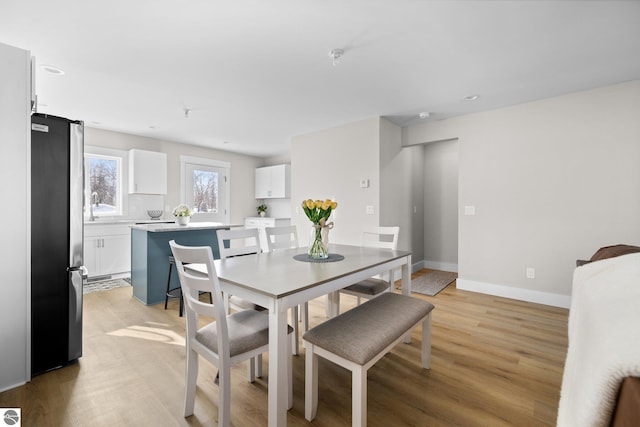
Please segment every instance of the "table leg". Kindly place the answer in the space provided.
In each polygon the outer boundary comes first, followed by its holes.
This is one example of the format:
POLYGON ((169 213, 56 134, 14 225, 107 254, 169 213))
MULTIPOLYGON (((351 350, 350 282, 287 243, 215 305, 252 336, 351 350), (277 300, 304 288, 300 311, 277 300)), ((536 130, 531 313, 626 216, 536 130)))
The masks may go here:
POLYGON ((269 310, 269 363, 268 396, 269 409, 268 416, 268 423, 269 427, 286 426, 287 420, 288 382, 287 369, 287 357, 291 357, 291 351, 287 337, 287 309, 282 307, 277 300, 275 306, 269 310))

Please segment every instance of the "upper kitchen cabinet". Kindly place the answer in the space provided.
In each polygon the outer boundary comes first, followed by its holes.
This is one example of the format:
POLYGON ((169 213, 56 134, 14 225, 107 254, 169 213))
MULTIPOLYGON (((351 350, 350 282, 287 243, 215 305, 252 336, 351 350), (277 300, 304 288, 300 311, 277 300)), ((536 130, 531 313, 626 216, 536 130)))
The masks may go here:
POLYGON ((167 194, 167 155, 164 153, 134 149, 129 150, 129 151, 129 193, 146 194, 167 194))
POLYGON ((284 165, 279 165, 257 168, 255 178, 256 199, 281 198, 290 198, 290 164, 282 164, 284 165))

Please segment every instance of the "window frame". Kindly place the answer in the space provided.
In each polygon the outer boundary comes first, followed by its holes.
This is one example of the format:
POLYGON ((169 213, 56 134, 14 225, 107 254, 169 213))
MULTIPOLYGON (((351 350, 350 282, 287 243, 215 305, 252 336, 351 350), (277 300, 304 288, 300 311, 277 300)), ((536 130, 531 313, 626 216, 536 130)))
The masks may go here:
MULTIPOLYGON (((231 164, 230 162, 190 156, 182 155, 180 157, 180 203, 186 203, 187 188, 186 187, 188 181, 186 176, 187 170, 187 165, 204 166, 214 167, 218 168, 225 169, 225 175, 227 179, 223 182, 218 182, 218 186, 222 185, 226 186, 224 188, 226 196, 226 206, 220 206, 225 212, 221 214, 224 219, 220 222, 228 223, 231 216, 231 201, 230 186, 231 164)), ((194 214, 205 218, 211 213, 203 212, 203 213, 194 214)))
POLYGON ((84 215, 86 221, 90 216, 90 212, 89 205, 91 200, 90 191, 90 172, 88 168, 90 167, 90 158, 101 158, 118 160, 119 165, 119 174, 116 185, 116 198, 117 204, 115 213, 105 214, 94 213, 94 217, 98 218, 119 218, 127 215, 128 209, 128 198, 125 193, 128 180, 128 152, 125 151, 85 145, 83 157, 84 172, 84 204, 85 208, 84 215))

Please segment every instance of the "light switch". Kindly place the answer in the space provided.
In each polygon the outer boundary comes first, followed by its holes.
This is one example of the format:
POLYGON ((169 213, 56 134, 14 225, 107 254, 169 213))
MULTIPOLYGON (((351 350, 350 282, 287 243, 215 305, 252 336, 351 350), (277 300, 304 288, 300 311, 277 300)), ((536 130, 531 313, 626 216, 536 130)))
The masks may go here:
POLYGON ((368 188, 369 186, 369 180, 367 179, 361 179, 360 182, 360 188, 368 188))
POLYGON ((375 211, 374 212, 374 207, 373 205, 370 205, 366 206, 366 214, 373 215, 375 211))
POLYGON ((464 214, 468 216, 476 215, 475 214, 475 206, 465 206, 464 209, 464 214))

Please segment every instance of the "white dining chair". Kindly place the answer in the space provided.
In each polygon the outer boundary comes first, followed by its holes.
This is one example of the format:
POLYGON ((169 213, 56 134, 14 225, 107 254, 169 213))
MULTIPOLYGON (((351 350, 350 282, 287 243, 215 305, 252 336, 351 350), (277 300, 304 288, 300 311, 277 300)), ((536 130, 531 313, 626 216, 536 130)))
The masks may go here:
MULTIPOLYGON (((207 246, 195 247, 180 246, 173 239, 169 243, 174 257, 185 302, 184 306, 186 321, 186 362, 185 385, 184 416, 188 417, 194 413, 199 355, 219 369, 219 383, 218 426, 230 426, 231 367, 248 359, 248 374, 250 383, 255 380, 254 359, 268 351, 269 322, 266 313, 252 310, 245 310, 227 315, 224 306, 222 294, 215 268, 211 248, 207 246), (186 264, 202 264, 206 266, 207 274, 197 273, 185 268, 186 264), (210 292, 213 298, 213 304, 199 299, 199 292, 210 292), (199 327, 199 315, 217 319, 203 327, 199 327)), ((292 384, 291 357, 287 357, 288 379, 288 404, 290 409, 293 403, 292 384)), ((289 340, 293 330, 289 326, 289 340)))
MULTIPOLYGON (((394 276, 393 269, 387 273, 387 278, 380 276, 372 277, 356 283, 340 290, 341 293, 352 295, 357 297, 357 305, 361 304, 361 298, 370 299, 374 298, 385 292, 393 292, 394 276)), ((387 227, 371 227, 363 230, 362 237, 362 246, 369 247, 396 250, 398 242, 399 230, 399 226, 391 226, 387 227)), ((336 295, 337 299, 337 314, 339 314, 339 295, 336 295)))
MULTIPOLYGON (((253 228, 246 229, 221 229, 216 232, 217 236, 220 259, 224 259, 237 256, 251 255, 261 253, 258 229, 253 228)), ((224 295, 225 306, 227 310, 232 309, 238 311, 246 309, 259 309, 259 306, 236 297, 228 295, 224 295)))
MULTIPOLYGON (((296 226, 280 226, 278 227, 269 227, 265 228, 265 232, 268 246, 270 252, 274 251, 299 247, 299 243, 298 239, 296 226)), ((295 355, 299 355, 299 344, 298 325, 299 317, 302 321, 302 332, 307 332, 309 323, 308 312, 308 302, 305 303, 291 309, 291 321, 294 326, 293 351, 295 355)))

